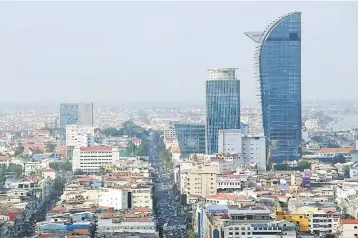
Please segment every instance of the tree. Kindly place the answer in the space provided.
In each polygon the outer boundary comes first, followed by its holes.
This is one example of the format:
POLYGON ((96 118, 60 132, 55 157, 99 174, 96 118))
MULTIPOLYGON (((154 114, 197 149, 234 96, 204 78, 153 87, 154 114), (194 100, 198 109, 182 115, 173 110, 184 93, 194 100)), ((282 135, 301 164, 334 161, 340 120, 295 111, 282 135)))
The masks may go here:
POLYGON ((62 192, 65 186, 62 180, 61 179, 57 177, 57 179, 56 177, 53 184, 53 188, 54 188, 56 192, 62 192))
POLYGON ((344 172, 344 176, 349 178, 350 176, 350 166, 349 165, 345 165, 343 170, 344 172))
POLYGON ((54 152, 54 151, 56 147, 56 145, 52 142, 48 142, 45 144, 45 148, 47 152, 50 152, 48 153, 54 152))
POLYGON ((314 153, 310 151, 303 150, 302 153, 302 155, 313 155, 314 153))
POLYGON ((288 164, 284 163, 278 163, 274 165, 274 169, 278 171, 282 171, 289 170, 289 168, 288 164))
POLYGON ((327 234, 322 237, 324 238, 335 238, 335 235, 331 234, 327 234))
POLYGON ((194 230, 189 230, 188 234, 188 238, 198 238, 198 234, 193 231, 194 230))
POLYGON ((57 171, 59 170, 59 164, 61 163, 57 162, 50 162, 49 165, 49 167, 57 171))
POLYGON ((61 163, 60 164, 59 168, 64 171, 72 171, 72 164, 69 160, 65 160, 61 163))
POLYGON ((147 141, 143 141, 145 142, 141 142, 143 143, 139 145, 136 150, 136 155, 139 156, 147 156, 148 154, 149 146, 149 142, 147 141))
POLYGON ((14 155, 14 157, 21 156, 19 155, 23 154, 24 150, 24 146, 20 146, 16 148, 14 155))
POLYGON ((306 170, 304 169, 309 169, 310 166, 308 161, 301 161, 297 163, 297 170, 302 171, 306 170))
POLYGON ((81 175, 85 174, 81 169, 77 169, 74 171, 74 175, 81 175))
POLYGON ((332 163, 333 165, 339 163, 346 163, 346 159, 343 154, 339 154, 337 155, 333 158, 332 163))

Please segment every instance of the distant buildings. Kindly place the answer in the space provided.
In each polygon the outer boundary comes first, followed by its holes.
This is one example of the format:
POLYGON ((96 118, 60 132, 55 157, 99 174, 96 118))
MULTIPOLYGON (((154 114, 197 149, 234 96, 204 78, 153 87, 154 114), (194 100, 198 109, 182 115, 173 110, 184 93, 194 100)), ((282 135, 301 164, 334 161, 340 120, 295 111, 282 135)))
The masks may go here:
POLYGON ((187 157, 191 154, 201 154, 205 153, 205 125, 203 124, 175 124, 175 131, 176 135, 179 145, 182 158, 186 158, 187 157))
POLYGON ((275 162, 290 161, 299 159, 301 154, 301 70, 301 12, 295 12, 283 16, 273 22, 262 32, 250 32, 244 33, 249 37, 257 44, 255 55, 255 71, 261 114, 259 132, 263 130, 267 139, 270 156, 270 161, 275 162))
POLYGON ((94 173, 99 172, 100 168, 104 168, 106 165, 111 164, 115 161, 119 159, 119 149, 109 146, 94 146, 92 147, 87 147, 75 148, 73 152, 73 171, 80 170, 87 173, 94 173))
POLYGON ((66 144, 66 126, 69 125, 82 125, 93 126, 93 103, 64 103, 60 105, 60 140, 61 144, 66 144))
POLYGON ((240 82, 236 77, 236 68, 220 68, 218 69, 209 69, 209 79, 206 83, 206 153, 213 154, 218 152, 218 134, 220 129, 240 129, 240 82))

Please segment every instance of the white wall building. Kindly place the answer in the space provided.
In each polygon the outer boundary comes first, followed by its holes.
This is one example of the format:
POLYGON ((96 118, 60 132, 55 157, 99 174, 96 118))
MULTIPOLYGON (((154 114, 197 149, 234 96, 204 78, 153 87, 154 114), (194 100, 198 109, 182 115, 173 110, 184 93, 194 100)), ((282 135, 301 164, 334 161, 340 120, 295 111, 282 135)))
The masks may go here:
POLYGON ((172 123, 171 123, 168 128, 164 129, 164 140, 169 139, 177 139, 177 137, 174 124, 172 123))
POLYGON ((252 135, 247 135, 243 136, 240 129, 232 129, 228 130, 219 130, 218 149, 218 153, 227 154, 233 154, 235 153, 242 154, 242 158, 247 164, 254 163, 257 165, 259 170, 266 170, 266 144, 264 136, 255 135, 251 136, 252 135))
POLYGON ((79 169, 85 172, 90 173, 94 173, 98 172, 101 167, 106 167, 104 166, 108 164, 112 164, 119 159, 119 152, 118 148, 110 147, 112 146, 93 146, 91 147, 85 147, 75 148, 73 152, 73 171, 79 169))
POLYGON ((308 119, 310 120, 306 120, 305 123, 305 127, 309 130, 318 130, 319 128, 319 120, 317 119, 308 119))
POLYGON ((36 173, 38 171, 43 168, 41 161, 37 161, 39 162, 26 162, 24 165, 24 171, 26 176, 28 176, 32 173, 36 173))
POLYGON ((358 219, 342 219, 340 223, 339 230, 339 237, 343 238, 347 238, 350 237, 354 238, 358 237, 358 219))
POLYGON ((99 191, 98 200, 98 205, 100 206, 114 208, 112 209, 116 210, 128 209, 128 191, 120 189, 107 188, 103 188, 99 191))
POLYGON ((248 161, 251 163, 255 163, 257 166, 259 170, 266 170, 266 144, 265 137, 263 136, 244 136, 242 139, 243 144, 242 145, 243 150, 242 151, 242 155, 244 159, 244 161, 248 161))
POLYGON ((94 140, 94 127, 92 126, 78 125, 67 125, 66 128, 66 146, 81 147, 93 146, 94 140))
POLYGON ((218 153, 225 153, 223 154, 230 153, 242 153, 242 134, 240 129, 227 129, 223 130, 219 130, 218 145, 218 153))

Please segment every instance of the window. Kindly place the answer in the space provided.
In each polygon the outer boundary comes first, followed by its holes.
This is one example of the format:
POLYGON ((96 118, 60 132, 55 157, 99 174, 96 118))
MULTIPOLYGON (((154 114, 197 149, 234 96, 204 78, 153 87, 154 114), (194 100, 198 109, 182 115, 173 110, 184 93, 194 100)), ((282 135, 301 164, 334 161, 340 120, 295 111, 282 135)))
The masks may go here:
POLYGON ((357 226, 354 226, 354 229, 357 229, 357 226))

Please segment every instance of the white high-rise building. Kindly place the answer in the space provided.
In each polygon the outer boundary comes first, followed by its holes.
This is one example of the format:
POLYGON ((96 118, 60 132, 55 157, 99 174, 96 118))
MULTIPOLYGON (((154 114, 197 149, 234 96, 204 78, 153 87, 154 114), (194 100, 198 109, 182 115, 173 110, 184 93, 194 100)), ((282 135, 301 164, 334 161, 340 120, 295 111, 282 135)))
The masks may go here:
POLYGON ((266 170, 266 141, 264 136, 256 135, 253 136, 249 135, 245 135, 243 136, 240 129, 229 129, 225 130, 219 130, 218 147, 218 154, 241 154, 242 160, 247 164, 255 164, 259 170, 266 170))
POLYGON ((94 127, 92 126, 78 125, 67 125, 66 128, 66 146, 80 147, 84 147, 93 146, 94 138, 94 127))
POLYGON ((109 164, 113 164, 115 161, 119 160, 119 152, 118 148, 116 148, 109 146, 93 146, 91 147, 85 147, 75 148, 73 152, 73 171, 79 169, 87 173, 94 173, 98 172, 101 167, 104 167, 109 164))
POLYGON ((264 136, 244 136, 242 139, 243 144, 242 145, 243 151, 242 149, 242 154, 244 158, 245 161, 256 164, 258 169, 261 170, 266 170, 266 141, 264 136))
POLYGON ((237 153, 242 154, 242 136, 241 129, 226 129, 224 130, 219 130, 218 147, 218 153, 228 154, 237 153))

